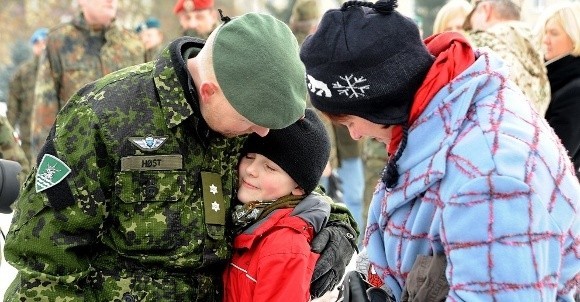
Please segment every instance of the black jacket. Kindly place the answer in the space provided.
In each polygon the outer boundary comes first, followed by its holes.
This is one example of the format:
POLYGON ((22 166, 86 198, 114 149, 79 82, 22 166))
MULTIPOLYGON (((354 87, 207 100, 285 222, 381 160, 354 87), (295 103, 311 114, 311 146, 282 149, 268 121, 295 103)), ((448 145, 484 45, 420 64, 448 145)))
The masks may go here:
POLYGON ((576 57, 569 55, 547 64, 548 77, 550 82, 552 96, 551 101, 545 116, 548 122, 562 141, 568 152, 574 164, 576 175, 580 178, 580 119, 578 118, 580 115, 580 57, 576 57))

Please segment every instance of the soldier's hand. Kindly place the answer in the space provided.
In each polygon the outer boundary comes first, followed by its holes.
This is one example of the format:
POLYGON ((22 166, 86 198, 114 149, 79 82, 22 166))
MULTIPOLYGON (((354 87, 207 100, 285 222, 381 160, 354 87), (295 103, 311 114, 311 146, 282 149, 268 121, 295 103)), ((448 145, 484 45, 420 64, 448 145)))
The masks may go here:
POLYGON ((352 227, 339 221, 332 221, 316 235, 311 244, 312 251, 321 254, 316 264, 312 278, 311 283, 310 293, 312 297, 319 297, 328 291, 334 289, 344 274, 346 267, 350 261, 356 249, 356 232, 352 227))

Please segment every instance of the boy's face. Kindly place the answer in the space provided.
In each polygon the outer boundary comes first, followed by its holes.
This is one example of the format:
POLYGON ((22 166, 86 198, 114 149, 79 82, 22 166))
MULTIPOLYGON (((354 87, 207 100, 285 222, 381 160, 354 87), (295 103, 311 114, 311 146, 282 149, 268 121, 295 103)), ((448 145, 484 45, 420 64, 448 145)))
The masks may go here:
POLYGON ((245 203, 256 201, 262 201, 275 200, 279 198, 290 194, 297 195, 302 195, 304 192, 290 176, 276 164, 268 158, 256 153, 247 153, 240 161, 238 169, 239 181, 239 189, 237 195, 240 202, 245 203))

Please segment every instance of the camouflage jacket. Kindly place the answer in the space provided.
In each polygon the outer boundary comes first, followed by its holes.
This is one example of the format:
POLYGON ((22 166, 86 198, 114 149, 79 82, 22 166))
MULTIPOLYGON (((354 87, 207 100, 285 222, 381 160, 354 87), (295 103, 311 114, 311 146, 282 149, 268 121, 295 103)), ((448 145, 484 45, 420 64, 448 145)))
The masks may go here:
POLYGON ((543 57, 540 51, 540 47, 534 43, 534 37, 530 29, 525 23, 518 21, 507 21, 496 24, 485 31, 476 31, 467 33, 469 40, 477 47, 488 47, 499 55, 510 67, 510 77, 523 91, 525 95, 530 101, 532 105, 541 116, 545 114, 550 101, 550 88, 543 57))
POLYGON ((7 117, 12 126, 18 129, 20 139, 22 148, 30 161, 31 157, 30 148, 30 130, 32 109, 34 97, 34 91, 39 57, 35 56, 20 65, 14 74, 9 84, 9 94, 7 102, 7 117))
MULTIPOLYGON (((225 138, 209 129, 201 116, 194 86, 189 76, 183 55, 203 47, 203 41, 188 36, 172 41, 156 60, 115 72, 86 86, 75 94, 60 112, 39 157, 44 158, 30 175, 17 202, 5 247, 5 259, 20 272, 5 295, 5 301, 19 301, 40 298, 45 301, 221 301, 221 273, 230 256, 233 228, 229 219, 231 199, 237 186, 237 162, 245 137, 225 138)), ((353 223, 352 215, 344 208, 333 206, 330 219, 353 223)))
POLYGON ((30 172, 30 168, 28 160, 24 152, 18 143, 17 139, 14 135, 14 131, 11 125, 6 117, 0 115, 0 158, 3 159, 10 160, 18 162, 22 166, 22 170, 19 176, 22 183, 26 175, 30 172))
POLYGON ((35 89, 35 98, 31 125, 32 136, 31 141, 33 154, 36 154, 46 138, 58 112, 75 92, 84 85, 116 70, 133 65, 145 62, 145 52, 144 47, 138 36, 132 31, 120 28, 115 22, 104 30, 91 30, 81 14, 71 22, 52 28, 48 36, 46 50, 40 59, 39 68, 35 89))
POLYGON ((194 47, 201 48, 203 44, 190 38, 184 38, 175 41, 154 61, 120 70, 86 86, 73 96, 59 114, 39 157, 47 156, 47 167, 42 160, 25 184, 17 205, 5 248, 6 259, 19 271, 13 291, 5 295, 6 302, 41 297, 48 300, 101 301, 215 301, 216 286, 220 286, 222 265, 229 258, 231 234, 226 233, 225 219, 235 184, 237 158, 244 138, 227 139, 210 130, 200 116, 197 101, 186 70, 185 61, 177 50, 194 47), (68 170, 59 161, 71 168, 70 174, 58 183, 50 172, 68 170), (50 163, 48 154, 59 159, 50 163), (39 187, 47 189, 37 192, 39 187))

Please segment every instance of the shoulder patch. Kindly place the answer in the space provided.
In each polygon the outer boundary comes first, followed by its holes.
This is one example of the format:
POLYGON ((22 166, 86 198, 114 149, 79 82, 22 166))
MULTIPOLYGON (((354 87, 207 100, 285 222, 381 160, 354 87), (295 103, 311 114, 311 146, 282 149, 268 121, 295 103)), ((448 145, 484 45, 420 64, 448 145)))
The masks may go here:
POLYGON ((56 157, 49 154, 45 154, 42 159, 38 166, 38 170, 36 174, 35 180, 35 184, 36 192, 40 192, 54 186, 64 180, 71 170, 65 163, 56 157))

